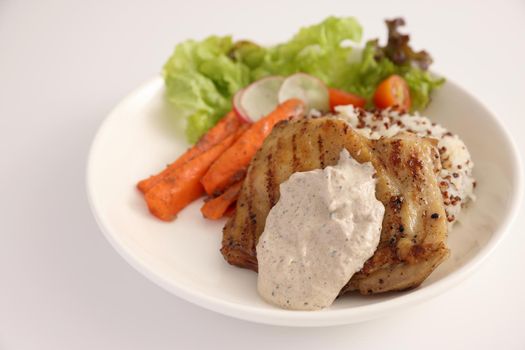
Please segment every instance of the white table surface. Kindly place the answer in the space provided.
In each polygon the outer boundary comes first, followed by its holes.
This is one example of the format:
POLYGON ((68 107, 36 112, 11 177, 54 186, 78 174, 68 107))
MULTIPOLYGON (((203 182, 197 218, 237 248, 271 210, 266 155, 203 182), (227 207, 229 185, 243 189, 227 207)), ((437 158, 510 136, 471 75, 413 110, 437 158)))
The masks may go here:
POLYGON ((380 319, 356 325, 313 329, 295 329, 258 325, 226 317, 185 302, 154 285, 124 262, 102 236, 87 206, 84 183, 85 163, 90 143, 101 121, 115 104, 132 89, 158 72, 176 42, 186 38, 230 33, 268 43, 286 39, 301 25, 314 23, 330 14, 357 16, 365 26, 365 37, 384 36, 383 18, 404 15, 416 48, 427 48, 437 60, 434 67, 478 96, 508 125, 522 152, 525 148, 525 116, 522 106, 525 96, 525 1, 415 1, 411 2, 317 1, 178 1, 30 1, 0 0, 0 349, 263 349, 285 347, 308 349, 450 348, 479 349, 525 349, 525 263, 524 210, 498 249, 473 276, 454 289, 426 303, 380 319))

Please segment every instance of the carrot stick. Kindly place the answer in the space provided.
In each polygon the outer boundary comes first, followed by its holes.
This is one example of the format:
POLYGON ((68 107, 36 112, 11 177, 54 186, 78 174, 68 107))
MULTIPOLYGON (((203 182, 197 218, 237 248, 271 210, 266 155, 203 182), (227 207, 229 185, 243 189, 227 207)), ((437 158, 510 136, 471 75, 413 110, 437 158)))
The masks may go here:
POLYGON ((224 216, 224 217, 228 217, 230 218, 234 216, 236 209, 236 204, 234 203, 225 211, 224 216))
POLYGON ((142 192, 145 193, 152 188, 164 178, 181 166, 183 164, 208 150, 215 145, 237 130, 243 122, 239 119, 233 111, 225 116, 197 142, 194 146, 190 148, 174 162, 169 165, 169 166, 159 173, 141 181, 137 184, 137 188, 142 192))
POLYGON ((224 151, 230 147, 241 134, 245 132, 247 126, 241 128, 208 150, 188 161, 166 176, 145 194, 145 198, 150 212, 161 220, 168 221, 174 219, 177 213, 193 201, 201 196, 204 192, 203 188, 200 182, 202 176, 206 173, 210 166, 224 151))
POLYGON ((365 99, 357 95, 344 91, 333 88, 329 88, 329 95, 330 107, 333 111, 335 107, 341 105, 347 105, 351 104, 357 107, 364 107, 366 103, 365 99))
POLYGON ((202 206, 201 211, 204 217, 208 219, 217 220, 223 217, 230 206, 232 204, 237 200, 242 186, 243 181, 239 181, 233 185, 228 188, 224 193, 217 197, 208 201, 202 206))
POLYGON ((201 181, 206 191, 206 193, 210 195, 227 187, 238 180, 238 174, 242 174, 248 166, 251 160, 257 151, 262 145, 264 140, 270 133, 274 125, 280 121, 295 117, 304 115, 304 103, 298 99, 290 99, 281 104, 272 112, 263 118, 252 124, 246 132, 227 150, 212 165, 201 181))

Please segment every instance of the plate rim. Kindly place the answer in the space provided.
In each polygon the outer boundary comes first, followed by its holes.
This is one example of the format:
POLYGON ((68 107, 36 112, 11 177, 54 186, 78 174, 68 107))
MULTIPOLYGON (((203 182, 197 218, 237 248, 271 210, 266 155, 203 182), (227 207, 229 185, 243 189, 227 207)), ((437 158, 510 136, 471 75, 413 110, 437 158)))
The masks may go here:
POLYGON ((195 305, 232 317, 253 322, 271 325, 305 327, 332 326, 360 322, 374 318, 384 313, 399 309, 405 305, 414 305, 433 298, 457 286, 480 267, 508 234, 510 228, 518 214, 524 192, 523 179, 523 166, 517 146, 513 138, 501 120, 478 98, 448 77, 445 84, 451 84, 482 107, 499 128, 510 147, 514 166, 512 172, 516 179, 516 190, 511 203, 511 210, 507 213, 498 230, 494 231, 491 237, 477 255, 460 268, 436 282, 432 287, 417 289, 392 299, 378 302, 371 305, 365 305, 344 309, 327 310, 315 312, 307 311, 295 311, 276 309, 261 309, 257 307, 242 305, 196 291, 191 290, 163 277, 153 270, 149 269, 132 251, 119 241, 117 237, 101 218, 94 202, 94 185, 92 180, 94 171, 94 156, 100 139, 110 121, 117 115, 117 111, 130 100, 152 86, 159 83, 163 85, 162 76, 158 75, 144 82, 127 94, 113 107, 100 124, 90 145, 86 165, 85 188, 90 209, 100 230, 104 236, 124 260, 145 277, 169 292, 195 305))

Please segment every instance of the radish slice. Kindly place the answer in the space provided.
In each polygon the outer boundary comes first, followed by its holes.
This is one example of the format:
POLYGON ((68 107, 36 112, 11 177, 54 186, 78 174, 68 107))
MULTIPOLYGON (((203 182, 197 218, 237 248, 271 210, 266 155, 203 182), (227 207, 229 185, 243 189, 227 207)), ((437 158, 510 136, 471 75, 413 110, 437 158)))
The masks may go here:
POLYGON ((267 115, 277 107, 279 103, 278 96, 281 86, 285 80, 285 78, 280 76, 271 76, 259 80, 253 83, 244 89, 236 93, 233 101, 234 109, 241 119, 247 120, 251 122, 254 122, 267 115))
POLYGON ((283 83, 278 94, 278 101, 281 103, 292 98, 297 98, 303 100, 307 106, 307 110, 315 109, 321 112, 329 112, 329 93, 327 88, 321 80, 305 73, 297 73, 287 78, 283 83))
POLYGON ((241 104, 240 102, 245 89, 241 89, 234 95, 233 100, 233 109, 238 118, 243 122, 251 123, 252 121, 248 116, 246 111, 241 108, 241 104))

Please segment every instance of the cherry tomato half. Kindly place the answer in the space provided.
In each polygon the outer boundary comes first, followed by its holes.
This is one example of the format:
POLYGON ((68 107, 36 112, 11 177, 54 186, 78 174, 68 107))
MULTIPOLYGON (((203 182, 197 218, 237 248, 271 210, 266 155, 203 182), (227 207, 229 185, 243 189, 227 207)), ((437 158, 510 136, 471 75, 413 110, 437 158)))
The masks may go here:
POLYGON ((381 82, 378 86, 373 97, 373 102, 376 107, 382 109, 389 107, 397 106, 404 111, 409 111, 411 104, 411 100, 408 85, 404 79, 397 75, 392 75, 381 82))

